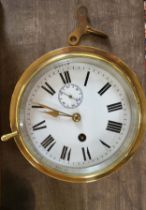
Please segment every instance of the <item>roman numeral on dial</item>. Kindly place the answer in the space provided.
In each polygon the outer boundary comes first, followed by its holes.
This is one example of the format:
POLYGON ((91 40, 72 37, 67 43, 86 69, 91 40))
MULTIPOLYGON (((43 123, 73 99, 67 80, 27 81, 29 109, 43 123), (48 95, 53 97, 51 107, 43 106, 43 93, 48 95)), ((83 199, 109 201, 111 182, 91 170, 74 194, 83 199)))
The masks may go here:
POLYGON ((112 131, 113 132, 120 133, 122 128, 122 123, 112 121, 108 121, 108 124, 106 130, 112 131))
POLYGON ((42 141, 41 144, 44 148, 47 148, 47 151, 50 151, 52 148, 56 143, 56 142, 52 136, 50 135, 42 141))
POLYGON ((102 145, 108 148, 110 148, 112 147, 103 141, 101 140, 99 141, 103 144, 102 145))
POLYGON ((45 85, 42 85, 41 88, 43 89, 48 93, 52 95, 54 95, 56 93, 54 89, 46 82, 45 81, 45 85))
POLYGON ((108 105, 107 106, 108 112, 112 112, 115 111, 120 110, 124 107, 122 107, 122 103, 120 102, 116 103, 108 105))
POLYGON ((110 83, 106 83, 98 92, 98 93, 101 97, 111 86, 111 84, 110 83))
POLYGON ((71 148, 67 147, 68 146, 63 146, 63 148, 61 154, 60 159, 67 160, 69 161, 70 160, 71 152, 71 148))
POLYGON ((64 71, 66 72, 60 73, 60 76, 64 84, 71 83, 71 79, 68 71, 64 71))
POLYGON ((90 73, 88 70, 85 80, 84 85, 85 87, 87 85, 90 73))
POLYGON ((80 148, 82 149, 82 153, 84 161, 89 160, 87 159, 91 160, 91 157, 88 147, 85 149, 84 147, 80 148))
POLYGON ((45 125, 45 120, 42 121, 36 124, 32 127, 34 131, 37 130, 43 129, 48 127, 45 125))
POLYGON ((32 108, 42 108, 42 106, 36 105, 32 105, 32 108))

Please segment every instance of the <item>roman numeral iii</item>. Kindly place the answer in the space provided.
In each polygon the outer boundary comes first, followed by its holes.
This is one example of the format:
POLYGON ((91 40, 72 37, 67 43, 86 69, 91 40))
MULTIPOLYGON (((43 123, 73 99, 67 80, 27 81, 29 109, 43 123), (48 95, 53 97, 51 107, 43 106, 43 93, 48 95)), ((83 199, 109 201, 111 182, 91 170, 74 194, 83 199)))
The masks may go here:
POLYGON ((48 93, 52 95, 54 95, 56 93, 54 89, 46 82, 45 81, 45 85, 42 85, 41 88, 43 89, 48 93))
POLYGON ((50 151, 52 148, 56 143, 56 142, 52 136, 50 135, 42 141, 41 144, 44 148, 47 148, 47 151, 50 151))
POLYGON ((106 130, 112 131, 113 132, 120 133, 122 128, 122 123, 112 121, 108 121, 108 124, 106 130))
POLYGON ((60 73, 60 76, 64 84, 71 83, 71 79, 68 71, 64 71, 66 72, 60 73))
POLYGON ((108 112, 112 112, 115 111, 120 110, 124 107, 122 107, 122 103, 120 102, 116 103, 108 105, 107 106, 108 112))
POLYGON ((98 92, 98 93, 101 97, 111 86, 111 84, 110 83, 106 83, 98 92))
POLYGON ((32 128, 34 131, 46 128, 48 127, 45 125, 45 120, 42 121, 34 125, 32 128))
POLYGON ((71 148, 66 147, 68 146, 63 146, 63 148, 61 154, 60 159, 67 160, 69 161, 70 160, 71 152, 71 148))
POLYGON ((88 147, 85 149, 84 147, 80 148, 82 149, 82 153, 84 161, 85 161, 89 159, 90 161, 91 157, 88 147))

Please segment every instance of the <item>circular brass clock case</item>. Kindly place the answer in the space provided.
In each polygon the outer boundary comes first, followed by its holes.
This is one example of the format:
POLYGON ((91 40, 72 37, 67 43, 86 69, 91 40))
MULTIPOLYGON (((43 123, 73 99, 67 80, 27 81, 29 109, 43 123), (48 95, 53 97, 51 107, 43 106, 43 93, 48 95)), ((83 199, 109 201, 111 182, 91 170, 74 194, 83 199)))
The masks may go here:
MULTIPOLYGON (((112 172, 120 166, 129 159, 136 150, 142 140, 144 133, 146 129, 146 101, 145 97, 144 92, 134 72, 122 61, 118 58, 113 55, 98 49, 84 46, 78 46, 74 47, 68 47, 52 51, 44 55, 40 58, 31 64, 26 70, 21 77, 16 86, 14 92, 12 96, 10 108, 10 123, 14 138, 17 145, 19 149, 25 158, 37 169, 45 174, 58 179, 71 182, 91 182, 97 180, 102 177, 112 172), (115 71, 116 71, 128 82, 130 87, 132 88, 138 105, 139 121, 137 132, 135 136, 134 142, 127 151, 125 155, 116 160, 113 164, 103 170, 93 173, 89 175, 76 176, 73 174, 71 175, 48 168, 43 165, 36 160, 34 156, 30 153, 29 149, 25 146, 21 132, 19 128, 19 110, 21 98, 25 89, 27 85, 31 80, 37 73, 39 71, 45 66, 57 61, 67 58, 73 58, 75 57, 81 57, 94 59, 101 60, 105 62, 114 67, 115 71)), ((78 121, 80 116, 76 116, 78 121)))

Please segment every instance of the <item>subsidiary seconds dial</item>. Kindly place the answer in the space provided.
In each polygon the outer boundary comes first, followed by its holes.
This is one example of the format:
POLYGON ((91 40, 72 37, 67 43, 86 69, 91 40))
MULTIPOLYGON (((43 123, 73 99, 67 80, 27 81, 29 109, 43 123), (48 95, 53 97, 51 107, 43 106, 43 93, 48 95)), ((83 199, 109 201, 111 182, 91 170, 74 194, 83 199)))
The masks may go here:
MULTIPOLYGON (((80 87, 77 85, 70 83, 68 83, 62 87, 59 91, 58 96, 58 98, 61 104, 66 108, 76 108, 82 103, 83 97, 83 93, 80 87)), ((68 74, 69 76, 69 73, 68 74)))

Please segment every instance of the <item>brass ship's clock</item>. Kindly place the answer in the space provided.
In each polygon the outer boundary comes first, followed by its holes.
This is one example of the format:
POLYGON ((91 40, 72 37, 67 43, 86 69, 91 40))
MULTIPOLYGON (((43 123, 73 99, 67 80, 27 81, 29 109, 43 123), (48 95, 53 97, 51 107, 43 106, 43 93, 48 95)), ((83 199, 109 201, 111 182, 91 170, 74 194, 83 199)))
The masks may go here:
POLYGON ((10 122, 12 133, 2 136, 2 141, 6 141, 13 137, 19 149, 23 155, 32 165, 45 174, 58 179, 71 182, 89 182, 94 181, 112 172, 130 158, 137 148, 143 137, 146 127, 146 99, 142 88, 135 74, 123 61, 111 54, 92 47, 82 46, 77 46, 82 35, 90 33, 104 37, 106 37, 105 33, 94 30, 89 24, 87 17, 87 11, 85 7, 79 7, 77 15, 79 23, 77 28, 70 35, 68 41, 71 46, 51 51, 35 61, 27 68, 19 80, 13 93, 10 108, 10 122))

